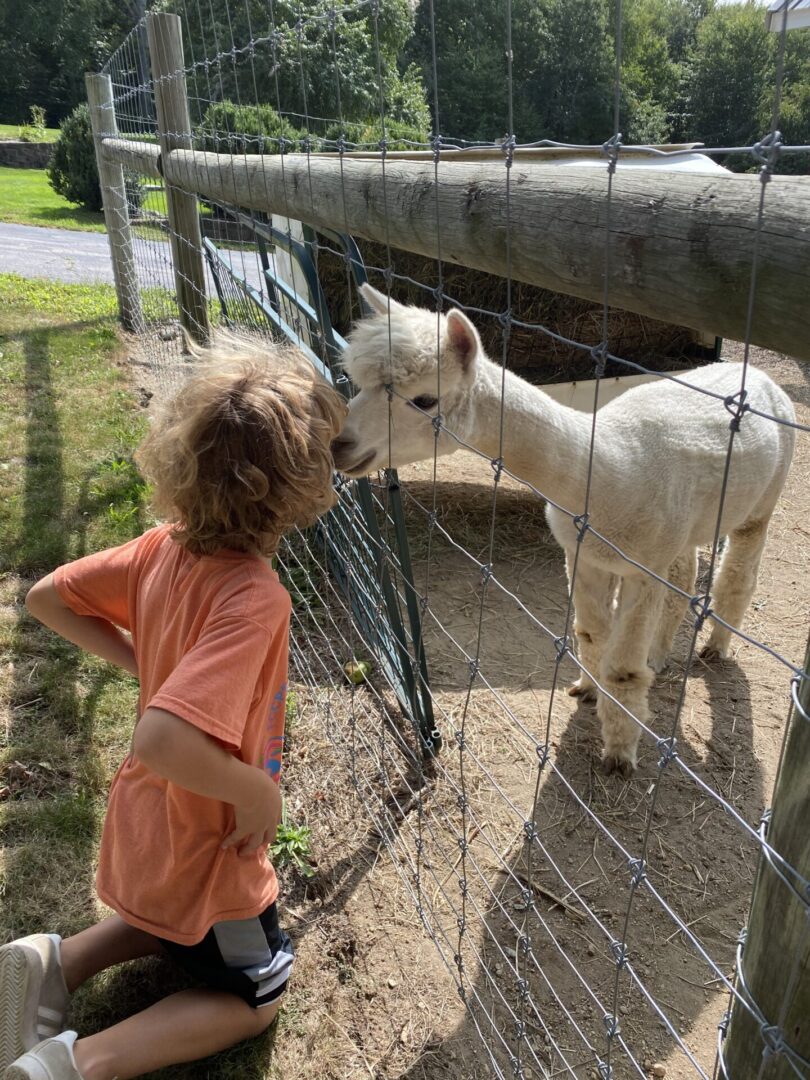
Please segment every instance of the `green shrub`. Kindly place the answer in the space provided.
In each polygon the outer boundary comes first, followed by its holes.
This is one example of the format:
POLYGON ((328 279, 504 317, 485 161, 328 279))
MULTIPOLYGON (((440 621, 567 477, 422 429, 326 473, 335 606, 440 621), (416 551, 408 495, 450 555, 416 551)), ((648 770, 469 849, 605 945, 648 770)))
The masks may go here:
POLYGON ((81 205, 90 210, 100 210, 102 205, 92 132, 90 122, 88 106, 82 103, 60 123, 60 132, 47 168, 49 182, 54 190, 70 202, 81 205))
MULTIPOLYGON (((88 105, 80 104, 60 125, 60 133, 51 155, 47 169, 48 180, 52 188, 70 202, 78 204, 89 210, 97 211, 103 209, 88 105)), ((125 173, 125 188, 130 211, 139 209, 143 199, 142 182, 133 174, 125 173)))
POLYGON ((294 127, 286 118, 282 117, 269 104, 241 105, 226 100, 209 106, 196 132, 195 141, 196 148, 211 152, 229 154, 274 154, 302 150, 306 133, 294 127))
POLYGON ((42 142, 46 141, 46 115, 45 110, 42 106, 32 105, 30 108, 30 119, 28 123, 20 127, 19 132, 19 136, 20 140, 28 142, 42 142))
MULTIPOLYGON (((382 136, 382 126, 379 119, 359 122, 332 123, 326 130, 324 149, 334 150, 337 142, 342 135, 347 144, 346 150, 359 149, 376 151, 382 136)), ((401 121, 385 118, 385 134, 388 151, 416 151, 428 148, 431 136, 428 132, 401 121)))

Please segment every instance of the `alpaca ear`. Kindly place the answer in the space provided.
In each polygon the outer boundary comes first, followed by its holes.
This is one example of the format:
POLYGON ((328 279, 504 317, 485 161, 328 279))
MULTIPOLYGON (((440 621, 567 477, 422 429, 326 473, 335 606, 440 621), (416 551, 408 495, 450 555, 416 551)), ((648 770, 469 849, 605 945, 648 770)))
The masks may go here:
MULTIPOLYGON (((366 282, 359 286, 358 290, 362 299, 371 310, 373 312, 384 315, 388 315, 389 311, 389 297, 385 294, 373 288, 370 284, 366 282)), ((392 298, 390 301, 390 310, 393 311, 403 306, 392 298)))
POLYGON ((467 372, 473 364, 476 356, 481 348, 478 334, 475 328, 468 318, 460 311, 452 308, 447 315, 447 345, 454 353, 463 371, 467 372))

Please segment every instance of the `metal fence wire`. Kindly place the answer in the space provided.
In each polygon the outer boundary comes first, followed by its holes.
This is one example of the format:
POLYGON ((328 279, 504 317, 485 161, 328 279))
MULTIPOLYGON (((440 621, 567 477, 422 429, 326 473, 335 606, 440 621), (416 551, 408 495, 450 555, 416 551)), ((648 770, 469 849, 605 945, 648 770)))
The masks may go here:
MULTIPOLYGON (((280 556, 280 571, 293 597, 292 663, 299 694, 321 710, 325 731, 342 756, 356 799, 391 856, 392 865, 461 1002, 490 1076, 647 1077, 662 1059, 676 1076, 810 1076, 797 1014, 809 1002, 810 888, 807 871, 773 843, 758 753, 783 730, 790 749, 808 722, 808 679, 801 618, 785 631, 750 613, 743 630, 713 609, 732 465, 752 421, 805 438, 809 427, 763 405, 752 379, 751 336, 758 303, 764 226, 778 194, 771 179, 780 158, 810 149, 785 145, 778 128, 788 10, 782 24, 771 128, 754 146, 701 148, 702 155, 748 154, 759 172, 759 201, 752 233, 746 323, 734 393, 707 387, 694 377, 623 358, 610 342, 617 176, 628 156, 687 160, 695 149, 627 148, 620 133, 622 0, 618 0, 613 125, 600 147, 546 146, 599 164, 605 188, 601 341, 595 346, 514 312, 515 165, 538 146, 513 131, 512 4, 504 5, 506 137, 486 147, 442 130, 432 0, 432 135, 396 142, 429 163, 434 181, 420 196, 423 216, 433 220, 435 259, 422 281, 405 268, 382 220, 378 262, 364 260, 345 224, 351 162, 362 152, 376 163, 386 207, 393 141, 379 1, 288 6, 223 3, 178 0, 142 20, 106 64, 115 112, 100 138, 126 140, 129 155, 127 223, 137 272, 138 337, 160 393, 170 393, 187 371, 178 301, 185 286, 198 292, 197 330, 220 323, 299 345, 326 377, 353 393, 341 366, 345 326, 365 312, 356 288, 367 278, 386 295, 401 284, 415 291, 436 326, 434 451, 421 466, 382 470, 372 483, 337 477, 340 504, 314 531, 291 535, 280 556), (605 475, 598 458, 600 409, 617 388, 606 363, 680 392, 679 409, 713 408, 727 439, 724 469, 716 479, 716 523, 697 580, 678 580, 635 557, 592 514, 605 475), (518 329, 545 343, 565 342, 592 361, 582 497, 568 506, 513 459, 510 345, 518 329), (617 577, 681 602, 686 611, 674 662, 654 686, 650 717, 577 651, 574 598, 588 591, 587 551, 599 544, 612 553, 617 577), (188 276, 162 177, 168 139, 193 150, 216 149, 186 174, 204 177, 250 166, 253 185, 267 183, 255 162, 278 156, 281 172, 304 160, 311 179, 323 154, 347 170, 330 228, 206 195, 189 183, 206 269, 203 278, 188 276), (505 195, 505 305, 498 310, 461 303, 444 285, 453 238, 444 231, 440 195, 459 147, 498 161, 505 195), (500 336, 486 450, 445 416, 440 332, 451 306, 500 336), (801 911, 788 951, 771 968, 767 1004, 751 981, 744 927, 755 876, 775 880, 783 901, 801 911), (641 768, 632 781, 602 776, 588 708, 562 694, 565 681, 582 676, 640 736, 641 768), (343 113, 351 83, 343 46, 361 23, 369 35, 367 94, 380 127, 364 137, 343 113), (171 9, 181 17, 185 60, 158 76, 146 32, 171 9), (227 100, 238 106, 270 104, 281 123, 231 131, 224 111, 214 132, 211 108, 227 100), (163 86, 187 90, 189 130, 159 131, 155 94, 163 86), (700 633, 721 626, 743 658, 713 667, 697 656, 700 633), (334 116, 309 115, 308 92, 316 63, 334 72, 334 116), (547 503, 574 528, 567 570, 541 515, 547 503), (732 1034, 754 1025, 745 1072, 726 1065, 729 1016, 732 1034), (346 664, 368 658, 374 674, 358 686, 346 680, 346 664), (327 265, 339 268, 328 298, 322 286, 327 265)), ((410 399, 398 380, 399 346, 390 325, 383 357, 390 461, 396 460, 395 408, 410 399)))

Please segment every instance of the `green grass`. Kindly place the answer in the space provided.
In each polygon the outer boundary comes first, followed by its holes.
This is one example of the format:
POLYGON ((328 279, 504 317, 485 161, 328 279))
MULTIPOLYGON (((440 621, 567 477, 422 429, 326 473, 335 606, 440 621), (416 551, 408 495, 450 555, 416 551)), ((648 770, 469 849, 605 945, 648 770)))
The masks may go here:
MULTIPOLYGON (((15 140, 19 138, 20 129, 26 125, 19 124, 0 124, 0 139, 10 139, 15 140)), ((35 141, 53 143, 57 140, 59 133, 59 128, 45 128, 40 139, 39 136, 35 141)))
POLYGON ((127 749, 137 692, 133 678, 80 652, 36 623, 26 613, 21 601, 31 582, 61 563, 101 547, 124 542, 152 523, 145 508, 145 486, 131 464, 131 454, 146 426, 131 394, 119 358, 115 296, 112 287, 57 285, 0 274, 0 668, 0 708, 4 721, 0 746, 0 824, 5 851, 2 883, 2 941, 40 928, 70 933, 93 919, 91 903, 95 846, 112 766, 127 749))
MULTIPOLYGON (((145 505, 146 489, 131 456, 147 425, 129 387, 117 326, 113 287, 56 284, 0 274, 0 842, 4 846, 0 874, 0 942, 41 930, 72 934, 98 919, 93 880, 96 852, 111 775, 128 750, 135 716, 137 684, 128 674, 85 654, 35 622, 21 603, 31 582, 63 562, 136 536, 153 523, 145 505)), ((165 961, 150 959, 98 976, 77 992, 72 1002, 71 1021, 83 1034, 98 1031, 189 983, 165 961)), ((268 1076, 268 1047, 275 1037, 275 1028, 267 1037, 232 1049, 211 1059, 153 1074, 163 1080, 261 1080, 268 1076)))
POLYGON ((21 224, 85 231, 105 232, 103 214, 74 206, 50 188, 45 170, 0 167, 0 221, 21 224))

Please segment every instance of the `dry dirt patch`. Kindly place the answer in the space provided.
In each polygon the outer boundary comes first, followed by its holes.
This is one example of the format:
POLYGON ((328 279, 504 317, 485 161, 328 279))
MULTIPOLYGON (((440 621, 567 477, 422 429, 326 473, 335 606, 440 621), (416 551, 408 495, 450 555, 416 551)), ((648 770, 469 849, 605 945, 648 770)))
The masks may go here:
MULTIPOLYGON (((410 514, 417 586, 428 591, 427 647, 440 724, 447 734, 464 722, 468 853, 465 866, 457 862, 461 820, 454 786, 460 783, 459 751, 451 738, 443 751, 439 775, 426 784, 421 811, 423 901, 438 949, 431 945, 414 910, 413 883, 418 862, 413 821, 388 841, 394 861, 375 837, 358 858, 349 891, 329 888, 316 900, 303 899, 301 911, 322 912, 305 936, 315 986, 319 961, 352 967, 359 979, 334 977, 324 1004, 345 1064, 362 1076, 463 1079, 493 1075, 475 1032, 478 1025, 509 1076, 507 1048, 520 1000, 517 982, 529 970, 531 991, 548 1032, 525 1009, 526 1033, 540 1062, 552 1069, 560 1068, 555 1042, 583 1076, 595 1068, 586 1039, 605 1057, 607 1044, 601 1006, 612 1009, 617 968, 608 940, 623 937, 631 872, 622 851, 594 823, 590 810, 629 854, 641 851, 657 767, 658 751, 646 743, 638 775, 629 783, 602 776, 598 766, 599 738, 594 710, 558 692, 548 715, 556 656, 546 628, 561 633, 567 602, 562 555, 545 528, 541 502, 506 480, 498 496, 492 563, 499 587, 489 586, 482 608, 480 564, 489 562, 493 470, 469 454, 440 461, 435 500, 441 521, 463 552, 434 533, 429 550, 418 510, 410 514), (467 879, 466 925, 460 948, 471 1014, 462 1009, 455 985, 461 886, 467 879), (351 960, 324 947, 321 928, 339 907, 346 920, 336 932, 351 939, 351 960), (537 789, 535 823, 543 850, 527 862, 523 823, 531 817, 537 789), (538 779, 536 743, 544 741, 547 723, 557 775, 546 768, 538 779), (468 655, 474 655, 481 615, 480 672, 468 700, 468 655), (541 919, 527 919, 519 909, 529 879, 541 919), (535 966, 519 960, 520 935, 529 931, 535 966), (582 916, 573 886, 607 932, 582 916)), ((663 1063, 670 1077, 696 1074, 649 1001, 651 997, 703 1069, 712 1072, 717 1024, 727 1005, 722 983, 661 905, 671 905, 724 974, 732 971, 737 934, 744 924, 756 860, 756 846, 737 821, 689 777, 669 766, 663 779, 650 829, 648 877, 660 900, 644 887, 635 893, 627 934, 628 953, 645 990, 620 973, 616 1000, 622 1037, 645 1069, 663 1063)), ((695 662, 687 682, 678 747, 691 770, 754 828, 769 800, 788 705, 789 673, 762 651, 740 641, 727 661, 712 665, 695 662)), ((800 436, 794 466, 773 524, 746 631, 797 664, 803 657, 808 621, 807 602, 801 591, 808 563, 808 440, 800 436)), ((339 842, 343 863, 355 843, 342 834, 344 818, 365 832, 351 797, 342 757, 334 742, 320 746, 312 778, 334 754, 330 792, 341 791, 342 814, 329 802, 311 802, 304 782, 299 795, 322 851, 321 881, 330 880, 332 852, 339 842)), ((684 626, 671 668, 657 679, 653 693, 656 729, 666 735, 681 687, 688 634, 684 626)), ((758 352, 753 359, 788 389, 805 423, 809 417, 806 372, 791 359, 758 352)), ((407 497, 433 506, 432 463, 401 470, 407 497)), ((339 740, 350 703, 333 691, 331 710, 339 740)), ((618 1075, 631 1075, 629 1060, 616 1045, 611 1059, 618 1075)), ((524 1074, 533 1076, 539 1065, 524 1052, 524 1074)))
MULTIPOLYGON (((318 871, 310 882, 288 871, 281 875, 286 918, 298 951, 298 970, 273 1051, 270 1074, 289 1078, 362 1076, 402 1080, 476 1080, 495 1074, 477 1033, 479 1029, 506 1076, 512 1075, 515 1014, 525 1021, 520 1062, 527 1077, 560 1070, 562 1055, 578 1075, 593 1077, 596 1057, 608 1053, 603 1013, 616 1009, 621 1029, 610 1054, 617 1077, 632 1074, 623 1039, 646 1071, 656 1064, 678 1079, 713 1067, 718 1022, 727 1004, 722 982, 662 906, 670 905, 724 975, 732 971, 737 935, 744 924, 756 862, 756 845, 736 820, 690 777, 670 765, 665 771, 650 825, 648 882, 635 891, 627 932, 629 956, 643 989, 617 968, 609 940, 624 937, 631 873, 626 855, 641 852, 659 768, 657 748, 645 742, 638 775, 628 783, 601 775, 595 711, 558 692, 551 698, 555 669, 554 635, 562 632, 568 602, 561 553, 546 529, 541 502, 506 479, 498 495, 491 559, 495 578, 481 603, 481 563, 489 563, 493 473, 488 463, 461 453, 441 461, 434 493, 431 463, 402 470, 417 586, 430 597, 425 629, 432 688, 447 744, 433 772, 420 772, 405 761, 371 690, 309 679, 297 687, 299 715, 291 734, 286 784, 294 816, 311 824, 318 871), (434 505, 458 548, 434 533, 429 545, 419 504, 434 505), (555 768, 538 771, 537 745, 547 739, 555 768), (480 675, 470 689, 468 657, 476 655, 480 621, 480 675), (540 842, 528 859, 525 822, 533 822, 540 842), (520 990, 524 977, 538 1012, 526 1008, 520 990), (452 735, 463 727, 466 747, 462 756, 452 735), (520 951, 523 935, 530 935, 531 964, 520 951), (468 1011, 458 995, 460 957, 468 1011), (530 883, 536 914, 522 910, 530 883), (694 1061, 678 1048, 667 1024, 681 1037, 694 1061), (463 821, 458 798, 461 789, 467 802, 463 821)), ((687 680, 678 747, 689 769, 754 828, 769 801, 788 705, 788 671, 761 650, 738 641, 729 660, 712 665, 695 662, 687 680)), ((803 656, 809 622, 805 586, 810 549, 807 437, 799 436, 795 462, 772 526, 746 631, 797 664, 803 656)), ((656 680, 652 696, 656 730, 666 735, 681 691, 688 634, 683 628, 670 669, 656 680)), ((810 420, 807 370, 791 359, 755 350, 752 358, 791 393, 803 422, 810 420)))

